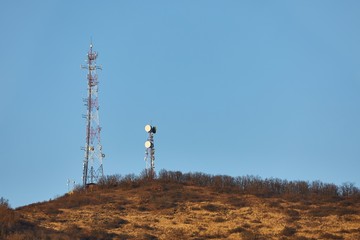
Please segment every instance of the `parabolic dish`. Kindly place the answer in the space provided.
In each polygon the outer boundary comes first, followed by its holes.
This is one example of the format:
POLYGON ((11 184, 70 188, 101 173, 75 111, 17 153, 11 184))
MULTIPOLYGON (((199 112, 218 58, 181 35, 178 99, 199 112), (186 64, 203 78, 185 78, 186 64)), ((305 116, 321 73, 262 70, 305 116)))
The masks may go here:
POLYGON ((145 131, 148 132, 150 132, 152 130, 152 126, 150 125, 146 125, 145 127, 145 131))
POLYGON ((145 144, 146 149, 147 148, 151 148, 152 147, 152 143, 150 141, 146 141, 145 144))

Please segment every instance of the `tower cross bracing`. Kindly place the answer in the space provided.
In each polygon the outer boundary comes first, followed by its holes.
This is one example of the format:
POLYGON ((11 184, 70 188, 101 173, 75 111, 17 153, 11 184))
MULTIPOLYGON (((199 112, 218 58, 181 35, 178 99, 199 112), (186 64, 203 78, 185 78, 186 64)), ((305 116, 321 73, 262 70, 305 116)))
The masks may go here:
POLYGON ((90 44, 90 48, 88 52, 86 60, 87 64, 80 67, 87 70, 87 98, 84 98, 83 100, 87 110, 87 113, 83 116, 86 120, 86 132, 85 147, 82 148, 85 153, 83 164, 83 185, 86 186, 97 182, 104 175, 103 170, 103 159, 105 156, 102 151, 101 138, 100 136, 101 130, 99 118, 99 112, 98 89, 99 83, 97 71, 103 69, 95 63, 98 56, 97 52, 93 51, 93 46, 94 45, 90 44))

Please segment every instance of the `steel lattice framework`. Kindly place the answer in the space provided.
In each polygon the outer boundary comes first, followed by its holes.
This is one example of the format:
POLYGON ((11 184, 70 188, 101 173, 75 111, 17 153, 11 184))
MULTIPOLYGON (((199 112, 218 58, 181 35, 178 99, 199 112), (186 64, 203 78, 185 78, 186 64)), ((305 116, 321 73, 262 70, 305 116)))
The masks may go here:
POLYGON ((93 46, 94 45, 90 44, 90 48, 88 52, 86 62, 88 64, 80 66, 88 71, 87 75, 88 93, 87 98, 83 98, 84 104, 87 108, 87 114, 82 116, 87 120, 86 131, 86 140, 85 147, 81 149, 85 150, 85 157, 83 163, 83 185, 86 186, 97 182, 104 175, 103 170, 103 159, 105 156, 102 151, 102 148, 100 135, 101 129, 99 119, 99 117, 98 84, 99 86, 98 76, 96 71, 102 69, 101 66, 96 65, 96 60, 98 56, 97 52, 93 51, 93 46))
POLYGON ((146 142, 145 143, 145 155, 144 159, 146 163, 146 173, 147 173, 149 177, 154 178, 155 174, 155 152, 154 135, 157 131, 157 127, 156 126, 146 125, 145 128, 145 130, 148 134, 148 138, 146 142))

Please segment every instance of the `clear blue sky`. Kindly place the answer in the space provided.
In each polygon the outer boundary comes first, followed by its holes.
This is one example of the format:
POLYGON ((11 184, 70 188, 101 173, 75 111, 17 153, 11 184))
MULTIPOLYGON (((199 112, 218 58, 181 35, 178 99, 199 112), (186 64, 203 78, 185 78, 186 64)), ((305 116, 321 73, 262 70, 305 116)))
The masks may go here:
POLYGON ((84 62, 91 38, 99 54, 98 63, 104 66, 99 74, 100 84, 99 98, 103 148, 105 153, 104 170, 106 174, 140 173, 144 167, 144 142, 147 136, 143 126, 151 122, 159 127, 156 136, 156 169, 199 171, 212 174, 243 175, 257 175, 263 178, 273 177, 291 180, 321 181, 339 184, 350 182, 360 185, 360 1, 213 1, 207 0, 185 1, 18 1, 2 0, 0 4, 0 79, 1 85, 0 196, 7 198, 13 207, 50 199, 67 191, 67 178, 81 182, 83 153, 79 148, 85 144, 85 121, 81 116, 86 112, 81 99, 86 96, 86 72, 79 68, 84 62))

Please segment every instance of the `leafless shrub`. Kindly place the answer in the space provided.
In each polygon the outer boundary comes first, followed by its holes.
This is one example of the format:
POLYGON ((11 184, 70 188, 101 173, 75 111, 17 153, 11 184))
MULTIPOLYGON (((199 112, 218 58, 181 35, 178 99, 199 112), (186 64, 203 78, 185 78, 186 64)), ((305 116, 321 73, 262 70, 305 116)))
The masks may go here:
POLYGON ((244 228, 251 228, 251 225, 247 223, 246 223, 241 226, 244 228))
POLYGON ((236 228, 229 230, 230 235, 231 234, 236 233, 240 233, 248 231, 248 230, 242 227, 236 227, 236 228))
POLYGON ((98 182, 98 184, 102 189, 107 188, 111 188, 119 186, 120 184, 124 179, 121 175, 108 175, 110 176, 105 176, 101 178, 98 182))
POLYGON ((121 204, 120 204, 117 206, 117 210, 122 211, 126 210, 126 208, 121 204))
POLYGON ((345 238, 343 237, 338 235, 334 235, 329 233, 325 233, 320 236, 322 239, 331 239, 342 240, 345 238))
POLYGON ((10 204, 9 206, 8 201, 3 198, 1 198, 0 201, 0 238, 5 236, 10 232, 17 228, 19 221, 20 218, 19 217, 15 212, 14 210, 10 209, 10 204))
POLYGON ((206 239, 226 239, 227 237, 228 236, 223 233, 219 231, 215 232, 217 233, 205 234, 203 237, 206 239))
POLYGON ((352 183, 346 182, 348 183, 344 183, 341 185, 339 190, 341 195, 345 197, 353 196, 356 195, 360 194, 360 192, 358 188, 356 188, 354 183, 352 183))
POLYGON ((249 206, 249 205, 248 201, 242 198, 232 196, 227 199, 227 203, 228 203, 235 207, 240 208, 241 208, 249 206))
POLYGON ((282 207, 279 201, 272 201, 268 203, 268 206, 272 208, 277 208, 278 209, 282 208, 282 207))
POLYGON ((348 234, 352 232, 346 229, 342 229, 339 231, 337 232, 343 234, 348 234))
POLYGON ((138 225, 140 224, 134 224, 135 229, 136 228, 139 228, 151 231, 156 230, 153 226, 152 228, 149 224, 138 225))
POLYGON ((319 206, 310 210, 309 213, 311 216, 316 217, 324 217, 328 216, 333 215, 341 216, 346 215, 358 214, 358 211, 355 209, 340 207, 335 206, 331 205, 333 206, 319 206))
POLYGON ((129 222, 128 220, 121 218, 118 218, 114 219, 109 222, 105 221, 103 225, 103 227, 108 229, 111 228, 119 228, 126 224, 130 223, 129 222))
POLYGON ((65 231, 67 233, 71 236, 73 236, 75 239, 78 235, 80 231, 81 232, 82 229, 76 225, 72 224, 66 228, 65 231))
POLYGON ((199 207, 194 206, 196 207, 191 207, 192 212, 193 211, 196 211, 201 210, 201 208, 199 207))
POLYGON ((114 237, 114 240, 123 240, 134 239, 134 237, 128 234, 120 233, 122 234, 117 235, 115 239, 114 237))
POLYGON ((240 235, 242 235, 242 239, 245 240, 267 240, 267 238, 259 234, 255 233, 248 231, 250 232, 245 232, 240 235))
POLYGON ((356 215, 360 212, 356 209, 349 208, 339 207, 338 207, 336 211, 336 215, 340 216, 349 215, 356 215))
POLYGON ((141 182, 146 181, 146 182, 151 181, 155 179, 156 179, 156 172, 150 169, 144 169, 140 174, 139 179, 141 182))
POLYGON ((150 234, 145 233, 143 236, 143 239, 146 240, 156 240, 159 238, 155 236, 150 234))
POLYGON ((245 229, 241 227, 237 227, 229 231, 230 234, 237 233, 239 233, 241 235, 241 239, 246 240, 266 240, 266 238, 260 234, 256 233, 253 232, 247 229, 245 229))
POLYGON ((214 222, 221 223, 222 222, 226 222, 227 220, 227 219, 220 217, 216 217, 214 220, 214 222))
POLYGON ((163 209, 174 208, 178 205, 177 204, 178 199, 175 199, 168 195, 153 195, 150 201, 150 204, 154 206, 154 208, 159 210, 163 209))
POLYGON ((57 215, 63 212, 60 210, 59 209, 59 204, 49 204, 47 208, 44 208, 44 211, 49 215, 57 215))
POLYGON ((222 206, 213 204, 207 204, 201 207, 204 208, 202 209, 212 212, 218 212, 224 209, 222 206))
POLYGON ((183 197, 189 201, 190 202, 198 202, 209 201, 208 197, 205 195, 198 192, 192 191, 186 191, 185 193, 184 191, 183 197))
POLYGON ((190 219, 185 219, 184 222, 184 224, 192 224, 193 221, 190 219))
POLYGON ((147 211, 148 211, 150 210, 146 207, 142 205, 143 206, 139 206, 137 209, 142 212, 147 211))
POLYGON ((182 228, 173 228, 169 233, 168 238, 171 239, 188 239, 186 230, 182 228))
POLYGON ((293 236, 296 232, 296 228, 291 227, 287 227, 287 225, 281 232, 282 235, 287 236, 293 236))
POLYGON ((255 219, 250 222, 255 223, 259 224, 262 223, 261 220, 257 219, 255 219))
POLYGON ((290 209, 286 211, 286 213, 289 217, 289 220, 292 221, 296 221, 300 219, 300 213, 298 211, 291 209, 290 209))
POLYGON ((296 236, 290 239, 297 240, 315 240, 317 239, 311 238, 310 238, 303 236, 296 236))
POLYGON ((9 201, 6 199, 2 197, 0 199, 0 208, 8 208, 9 210, 10 206, 9 201))
POLYGON ((94 240, 102 239, 105 240, 112 240, 116 235, 112 233, 107 233, 104 229, 98 228, 92 229, 90 233, 85 235, 86 236, 81 236, 81 239, 94 240))

